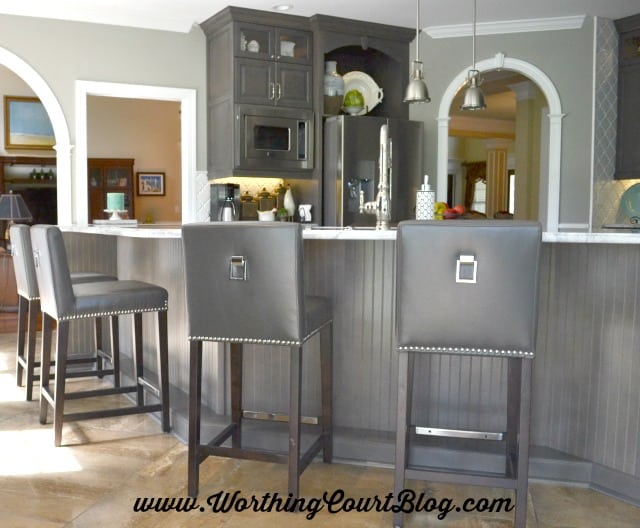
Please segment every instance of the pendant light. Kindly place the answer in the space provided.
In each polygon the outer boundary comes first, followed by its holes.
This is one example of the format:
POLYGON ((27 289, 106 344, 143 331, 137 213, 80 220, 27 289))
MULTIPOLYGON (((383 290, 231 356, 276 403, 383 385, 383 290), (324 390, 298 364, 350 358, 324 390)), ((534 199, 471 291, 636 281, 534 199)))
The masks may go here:
POLYGON ((476 0, 473 0, 473 13, 472 36, 472 68, 468 72, 468 76, 466 82, 467 86, 463 102, 461 106, 461 110, 469 110, 473 111, 478 110, 485 109, 486 105, 483 93, 479 86, 483 81, 479 76, 479 72, 476 68, 476 54, 475 50, 476 32, 476 0))
POLYGON ((419 59, 420 10, 420 0, 416 0, 417 7, 416 26, 416 57, 412 64, 409 83, 406 89, 404 102, 409 103, 421 103, 430 102, 427 86, 423 78, 423 64, 419 59))

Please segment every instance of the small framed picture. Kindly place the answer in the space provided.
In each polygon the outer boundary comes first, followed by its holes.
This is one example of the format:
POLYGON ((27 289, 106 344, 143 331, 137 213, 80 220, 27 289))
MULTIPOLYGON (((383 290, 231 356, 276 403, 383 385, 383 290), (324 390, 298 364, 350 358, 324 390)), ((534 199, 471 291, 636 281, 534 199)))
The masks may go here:
POLYGON ((137 172, 137 194, 140 196, 165 196, 165 172, 137 172))

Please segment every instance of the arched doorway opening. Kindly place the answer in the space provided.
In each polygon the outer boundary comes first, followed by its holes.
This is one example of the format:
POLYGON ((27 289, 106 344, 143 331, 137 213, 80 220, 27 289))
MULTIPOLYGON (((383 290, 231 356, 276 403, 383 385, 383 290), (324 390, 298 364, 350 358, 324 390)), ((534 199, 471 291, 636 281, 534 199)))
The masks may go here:
POLYGON ((53 128, 55 139, 54 148, 56 152, 57 198, 58 224, 72 224, 71 148, 69 130, 62 108, 50 87, 38 72, 22 59, 7 49, 0 47, 0 63, 21 78, 33 91, 42 103, 50 119, 53 128))
MULTIPOLYGON (((541 191, 541 200, 546 206, 540 210, 540 220, 545 231, 557 232, 559 220, 560 174, 561 160, 561 129, 563 116, 558 92, 548 76, 541 70, 535 66, 525 61, 505 57, 503 53, 498 53, 492 58, 481 61, 476 64, 477 69, 481 72, 506 69, 520 73, 538 85, 547 100, 549 106, 548 141, 548 179, 541 191)), ((438 200, 443 201, 447 200, 449 153, 449 111, 453 100, 460 87, 466 81, 467 71, 466 68, 455 77, 444 92, 438 111, 438 142, 437 187, 438 200)))

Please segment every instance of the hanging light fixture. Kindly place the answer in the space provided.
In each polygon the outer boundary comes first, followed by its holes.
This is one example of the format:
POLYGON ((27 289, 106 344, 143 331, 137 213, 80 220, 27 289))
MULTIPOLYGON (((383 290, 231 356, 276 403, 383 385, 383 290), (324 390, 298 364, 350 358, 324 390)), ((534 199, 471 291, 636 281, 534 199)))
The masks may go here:
POLYGON ((405 93, 404 102, 409 103, 419 103, 430 102, 427 86, 423 78, 423 64, 419 59, 420 10, 419 7, 420 0, 416 0, 417 7, 416 28, 416 57, 412 64, 410 75, 410 80, 405 93))
POLYGON ((484 95, 480 87, 482 80, 479 75, 480 72, 476 69, 476 53, 475 49, 476 33, 476 0, 473 0, 473 13, 472 36, 472 69, 469 70, 466 82, 467 86, 463 102, 461 106, 461 110, 469 110, 473 111, 487 108, 484 98, 484 95))

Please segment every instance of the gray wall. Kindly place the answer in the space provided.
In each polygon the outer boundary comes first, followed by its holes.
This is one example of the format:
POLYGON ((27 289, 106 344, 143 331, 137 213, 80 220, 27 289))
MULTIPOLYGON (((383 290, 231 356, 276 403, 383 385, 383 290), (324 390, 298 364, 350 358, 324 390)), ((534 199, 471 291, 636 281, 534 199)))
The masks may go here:
MULTIPOLYGON (((12 16, 0 16, 1 45, 29 63, 49 84, 62 106, 70 129, 71 142, 75 143, 74 81, 79 79, 190 88, 198 90, 197 155, 197 169, 206 169, 206 129, 205 38, 198 26, 188 34, 12 16)), ((586 18, 583 28, 574 30, 479 36, 477 40, 477 59, 484 60, 502 51, 509 57, 525 60, 537 66, 551 78, 559 92, 565 117, 563 121, 560 223, 584 223, 589 221, 589 205, 590 197, 593 46, 593 19, 586 18)), ((437 155, 437 111, 443 92, 454 77, 469 66, 471 57, 471 38, 431 39, 425 33, 421 37, 421 55, 432 100, 430 104, 411 106, 411 118, 425 121, 425 172, 435 175, 437 155)))
MULTIPOLYGON (((560 206, 560 223, 589 223, 589 208, 591 184, 590 173, 593 67, 593 19, 587 17, 582 29, 483 36, 477 36, 476 61, 492 58, 497 52, 503 52, 507 57, 524 60, 538 67, 552 80, 559 94, 564 115, 563 122, 560 206)), ((431 97, 431 103, 411 106, 410 118, 425 121, 425 138, 426 143, 425 166, 426 173, 436 175, 437 153, 437 114, 442 95, 455 76, 471 66, 471 37, 433 39, 422 33, 420 55, 425 67, 425 77, 431 97)))
POLYGON ((14 16, 2 15, 0 19, 1 46, 21 58, 37 71, 49 85, 60 103, 66 118, 72 144, 76 144, 75 131, 75 80, 84 80, 162 86, 197 90, 198 119, 197 124, 197 169, 206 169, 206 129, 205 38, 199 27, 194 27, 189 34, 151 30, 134 29, 121 27, 14 16))

